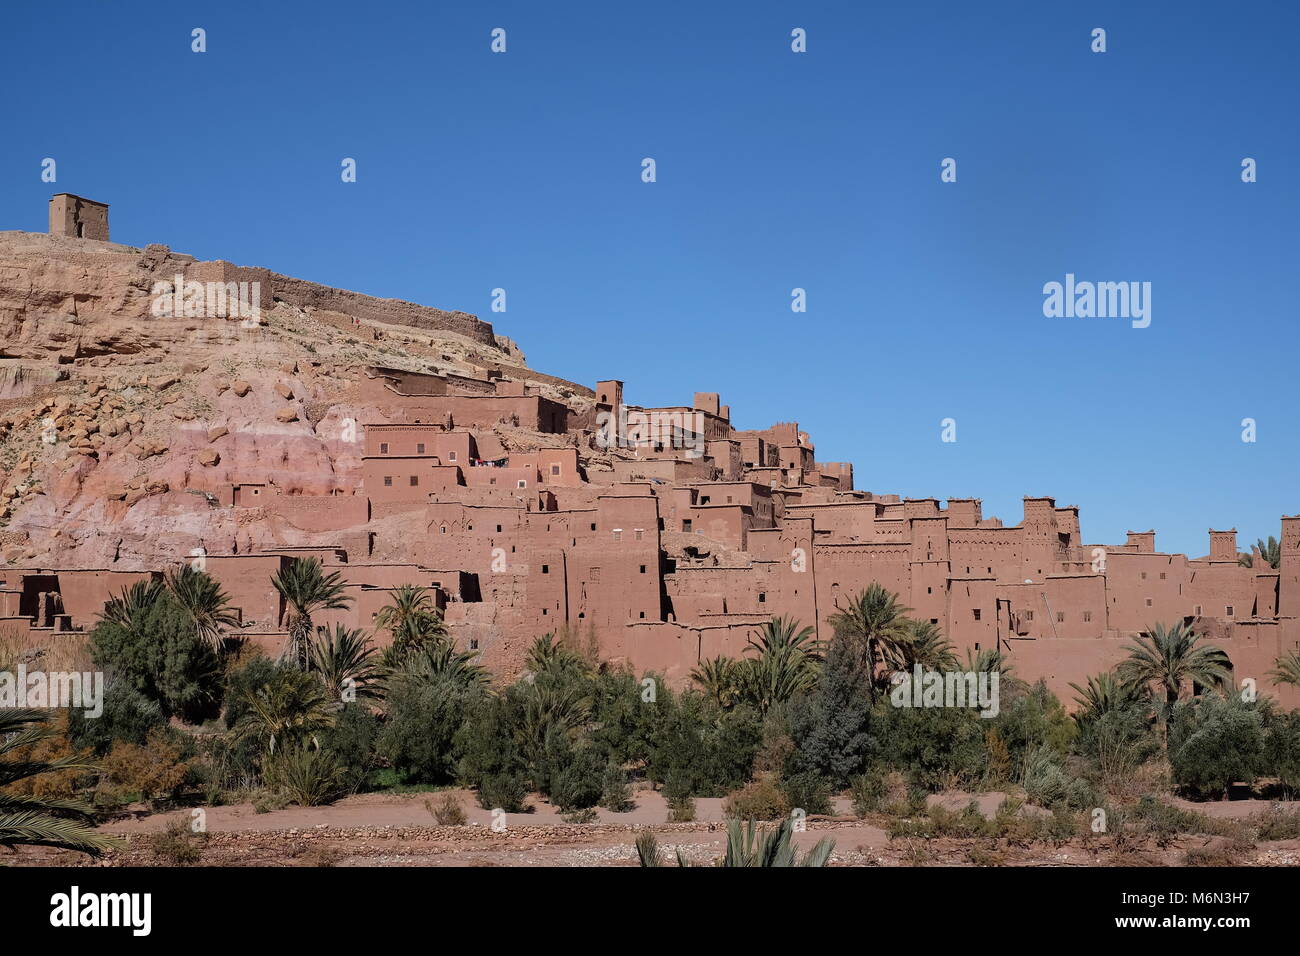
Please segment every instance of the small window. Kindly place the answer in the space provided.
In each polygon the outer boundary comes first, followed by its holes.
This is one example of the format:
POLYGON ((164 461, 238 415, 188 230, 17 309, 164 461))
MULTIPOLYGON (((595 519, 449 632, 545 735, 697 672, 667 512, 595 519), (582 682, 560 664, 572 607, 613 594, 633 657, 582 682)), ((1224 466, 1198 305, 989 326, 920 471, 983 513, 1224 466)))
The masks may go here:
POLYGON ((521 489, 525 489, 527 487, 527 483, 525 479, 520 479, 517 483, 517 488, 521 489))
POLYGON ((551 476, 559 476, 561 473, 561 466, 557 464, 552 464, 550 470, 551 476))
POLYGON ((974 621, 980 621, 982 612, 978 607, 972 611, 974 621))
POLYGON ((644 611, 640 611, 642 612, 639 612, 639 617, 640 619, 644 619, 646 615, 644 611))
POLYGON ((643 529, 635 529, 635 540, 639 541, 643 539, 643 529))
POLYGON ((1153 607, 1153 600, 1150 598, 1145 598, 1145 607, 1153 607))
POLYGON ((1092 618, 1092 613, 1089 609, 1082 612, 1082 618, 1084 622, 1090 622, 1092 618))
POLYGON ((383 483, 385 487, 391 487, 393 483, 392 476, 385 476, 383 479, 383 483))
POLYGON ((409 478, 409 484, 413 487, 418 486, 418 476, 412 474, 409 478))
POLYGON ((760 592, 758 596, 759 603, 766 603, 766 596, 765 592, 760 592))
POLYGON ((692 519, 682 519, 682 531, 685 533, 690 533, 692 530, 692 519))
POLYGON ((389 443, 380 443, 380 454, 385 455, 389 454, 389 443))
POLYGON ((417 454, 421 455, 425 454, 426 447, 424 443, 417 443, 417 454))
POLYGON ((1227 617, 1234 617, 1234 606, 1226 606, 1225 611, 1227 617))
POLYGON ((501 534, 502 530, 502 525, 498 524, 497 526, 496 524, 496 532, 501 534))
POLYGON ((622 529, 614 529, 612 533, 614 541, 621 541, 622 529))
POLYGON ((1160 580, 1165 580, 1167 576, 1165 572, 1161 572, 1159 575, 1160 580))
POLYGON ((1056 619, 1057 623, 1063 623, 1065 620, 1065 616, 1064 612, 1057 611, 1056 614, 1056 619))
POLYGON ((1201 605, 1196 605, 1194 609, 1194 615, 1198 617, 1202 616, 1203 613, 1201 605))
POLYGON ((1145 572, 1141 572, 1140 577, 1143 581, 1147 579, 1147 573, 1145 572))
POLYGON ((448 462, 457 462, 457 452, 453 450, 448 452, 448 462))
POLYGON ((549 565, 543 564, 541 567, 541 574, 549 574, 549 565))
POLYGON ((647 565, 640 565, 639 570, 641 574, 645 574, 647 569, 647 565))
POLYGON ((1030 621, 1034 619, 1034 610, 1028 610, 1024 612, 1025 620, 1030 621))
POLYGON ((595 523, 591 523, 590 528, 593 532, 597 530, 597 526, 595 523))
POLYGON ((931 618, 929 623, 936 625, 940 622, 938 618, 931 618))
POLYGON ((710 496, 701 496, 700 503, 702 505, 706 505, 710 503, 710 496))
POLYGON ((477 650, 479 647, 479 641, 475 638, 471 638, 469 641, 469 650, 477 650))

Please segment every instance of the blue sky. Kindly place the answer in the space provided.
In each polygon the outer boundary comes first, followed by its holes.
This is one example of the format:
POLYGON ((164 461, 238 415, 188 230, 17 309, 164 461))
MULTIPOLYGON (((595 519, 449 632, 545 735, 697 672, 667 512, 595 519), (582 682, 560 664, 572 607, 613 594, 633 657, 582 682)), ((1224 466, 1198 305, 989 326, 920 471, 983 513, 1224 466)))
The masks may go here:
POLYGON ((857 487, 911 496, 982 496, 985 513, 1017 523, 1026 493, 1080 506, 1088 542, 1122 542, 1125 529, 1157 528, 1159 548, 1205 554, 1208 528, 1238 527, 1240 545, 1278 531, 1280 513, 1297 513, 1297 225, 1300 221, 1299 3, 564 3, 89 3, 9 5, 0 44, 6 91, 0 102, 0 227, 44 231, 48 195, 63 190, 110 202, 114 240, 258 266, 336 286, 477 313, 520 343, 534 368, 585 383, 621 377, 633 404, 681 404, 696 390, 721 392, 742 429, 793 419, 813 435, 819 459, 855 461, 857 487), (1083 280, 1152 282, 1152 322, 1044 317, 1042 286, 1070 272, 1083 280), (57 185, 40 181, 42 158, 58 160, 57 185), (939 182, 942 158, 957 159, 958 182, 939 182), (1258 183, 1241 183, 1242 158, 1258 160, 1258 183), (490 313, 491 289, 506 288, 508 312, 490 313), (790 52, 792 28, 807 30, 808 53, 790 52), (807 289, 808 312, 790 312, 792 288, 807 289), (1092 28, 1107 29, 1107 53, 1090 52, 1092 28), (507 53, 491 54, 489 32, 507 30, 507 53), (1258 442, 1241 442, 1242 418, 1258 420, 1258 442), (207 30, 207 53, 190 52, 192 28, 207 30), (342 158, 357 159, 357 183, 340 181, 342 158), (957 443, 939 441, 943 418, 957 420, 957 443), (641 182, 642 158, 656 159, 658 182, 641 182))

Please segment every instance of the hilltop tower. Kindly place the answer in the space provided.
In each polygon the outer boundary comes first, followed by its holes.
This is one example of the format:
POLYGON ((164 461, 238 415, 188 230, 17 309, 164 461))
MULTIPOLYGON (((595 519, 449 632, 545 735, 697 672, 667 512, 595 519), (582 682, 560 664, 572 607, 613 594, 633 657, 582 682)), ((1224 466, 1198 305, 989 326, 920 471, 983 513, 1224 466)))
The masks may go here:
POLYGON ((109 241, 108 204, 95 201, 67 193, 55 194, 49 202, 49 231, 51 235, 109 241))

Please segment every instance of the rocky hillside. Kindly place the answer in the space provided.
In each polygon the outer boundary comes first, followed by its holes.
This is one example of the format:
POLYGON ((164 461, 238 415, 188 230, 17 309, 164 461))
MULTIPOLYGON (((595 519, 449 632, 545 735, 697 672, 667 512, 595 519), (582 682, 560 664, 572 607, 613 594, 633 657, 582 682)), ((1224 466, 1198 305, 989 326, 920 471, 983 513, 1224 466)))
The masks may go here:
POLYGON ((359 482, 359 448, 348 431, 375 416, 355 395, 366 368, 374 365, 483 379, 489 370, 534 383, 552 397, 569 397, 582 388, 528 370, 522 352, 474 316, 328 288, 270 272, 196 260, 156 245, 144 248, 19 232, 0 232, 0 561, 21 566, 155 567, 200 546, 212 553, 309 542, 306 536, 253 519, 238 527, 230 510, 213 507, 212 492, 229 481, 273 483, 286 493, 350 492, 359 482), (261 282, 260 316, 255 319, 158 316, 156 284, 181 275, 188 280, 261 282))

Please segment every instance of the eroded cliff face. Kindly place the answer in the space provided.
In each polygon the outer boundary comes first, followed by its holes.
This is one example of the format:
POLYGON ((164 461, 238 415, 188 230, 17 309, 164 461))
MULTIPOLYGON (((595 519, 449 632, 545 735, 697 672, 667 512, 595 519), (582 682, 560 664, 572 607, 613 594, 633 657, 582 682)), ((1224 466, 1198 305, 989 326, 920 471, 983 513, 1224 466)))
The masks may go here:
MULTIPOLYGON (((383 419, 380 411, 359 398, 366 368, 375 365, 482 379, 493 369, 528 379, 519 348, 471 315, 360 295, 225 263, 202 263, 158 245, 139 249, 111 243, 11 232, 0 234, 0 559, 10 564, 70 567, 161 566, 200 548, 215 553, 337 541, 337 533, 318 532, 255 509, 216 506, 235 484, 262 484, 280 494, 351 495, 360 482, 359 425, 383 419), (260 315, 158 315, 156 289, 179 275, 189 282, 260 282, 260 315)), ((564 388, 545 376, 537 384, 554 395, 564 388)))

